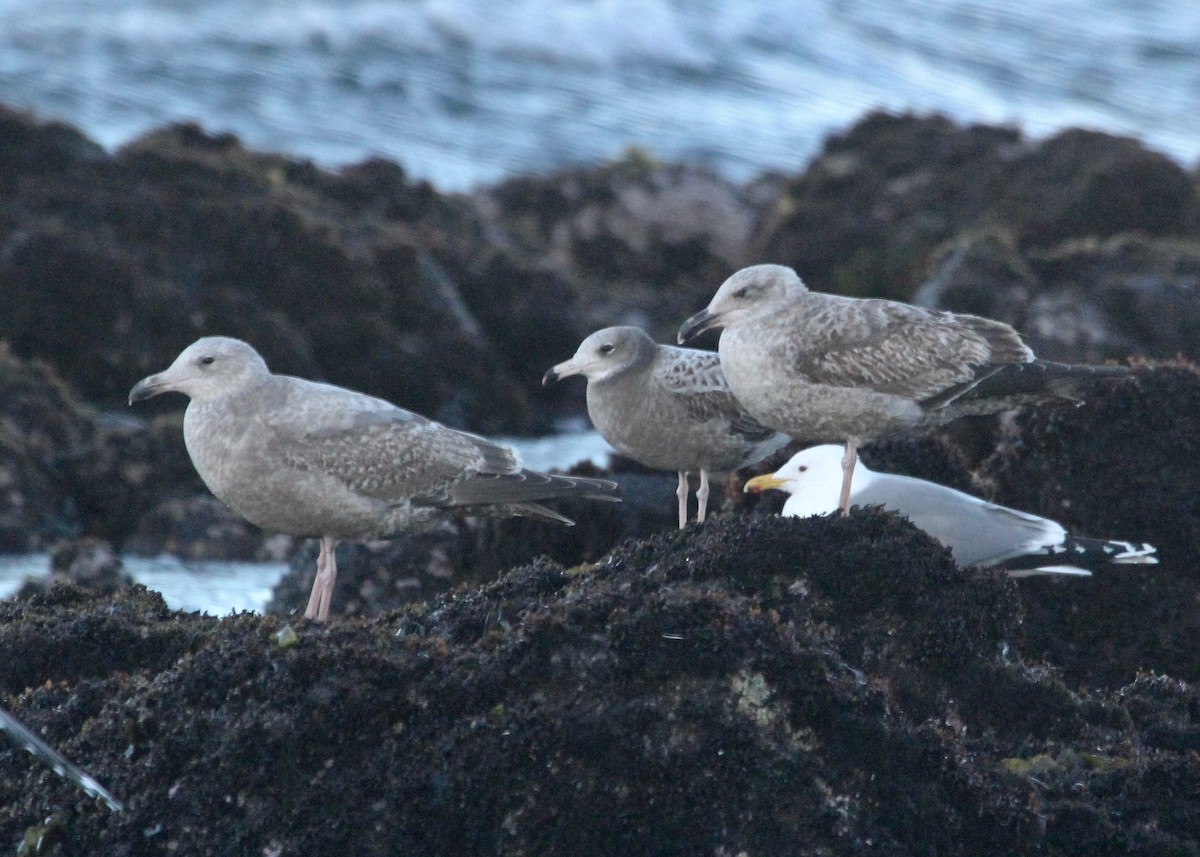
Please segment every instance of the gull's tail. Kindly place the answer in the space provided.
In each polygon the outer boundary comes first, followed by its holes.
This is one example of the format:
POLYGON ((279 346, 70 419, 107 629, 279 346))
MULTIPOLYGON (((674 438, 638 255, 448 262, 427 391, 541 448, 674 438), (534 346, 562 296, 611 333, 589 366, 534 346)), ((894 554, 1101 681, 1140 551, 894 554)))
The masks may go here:
POLYGON ((1082 576, 1089 576, 1095 571, 1110 565, 1157 564, 1156 547, 1147 543, 1138 544, 1124 541, 1084 538, 1067 536, 1060 544, 1045 546, 1042 550, 1010 558, 999 564, 999 568, 1006 570, 1012 577, 1023 577, 1046 574, 1060 574, 1082 576))
POLYGON ((1098 549, 1109 557, 1108 562, 1115 564, 1157 564, 1158 560, 1155 555, 1157 550, 1154 546, 1147 543, 1136 544, 1123 541, 1109 541, 1085 539, 1071 539, 1067 542, 1085 546, 1083 550, 1098 549), (1099 546, 1093 549, 1089 545, 1099 546))
POLYGON ((1098 382, 1113 381, 1129 376, 1133 370, 1126 366, 1069 364, 1040 360, 1024 363, 1014 363, 995 367, 990 371, 982 371, 975 380, 948 389, 920 403, 925 409, 934 411, 945 408, 954 416, 991 413, 1024 405, 1055 401, 1080 403, 1085 399, 1087 390, 1098 382))
POLYGON ((574 521, 535 501, 563 498, 574 498, 615 502, 620 501, 618 484, 610 480, 556 474, 552 475, 530 470, 522 470, 516 473, 494 474, 479 474, 457 485, 452 489, 450 507, 479 507, 471 509, 472 513, 527 516, 546 519, 572 525, 574 521))

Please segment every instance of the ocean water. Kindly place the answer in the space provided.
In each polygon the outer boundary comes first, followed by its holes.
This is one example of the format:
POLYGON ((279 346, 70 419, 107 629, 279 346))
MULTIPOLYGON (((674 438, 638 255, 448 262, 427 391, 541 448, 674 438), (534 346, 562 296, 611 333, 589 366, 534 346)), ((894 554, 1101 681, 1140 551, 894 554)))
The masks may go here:
MULTIPOLYGON (((123 571, 136 582, 161 593, 169 608, 187 612, 198 611, 218 616, 241 611, 261 611, 270 598, 272 589, 288 568, 287 563, 255 563, 210 561, 191 562, 167 555, 152 558, 122 556, 123 571)), ((48 553, 19 555, 0 555, 0 599, 7 598, 17 591, 26 578, 43 579, 49 575, 50 559, 48 553)))
POLYGON ((232 131, 253 147, 296 154, 330 167, 382 154, 445 190, 467 189, 512 175, 618 156, 628 146, 640 146, 660 158, 705 164, 738 181, 768 169, 799 170, 829 132, 843 128, 870 108, 944 112, 962 121, 1010 122, 1039 137, 1071 124, 1133 135, 1191 165, 1200 150, 1200 3, 1177 0, 852 0, 507 0, 0 0, 0 101, 69 121, 110 148, 169 121, 194 120, 213 131, 232 131))

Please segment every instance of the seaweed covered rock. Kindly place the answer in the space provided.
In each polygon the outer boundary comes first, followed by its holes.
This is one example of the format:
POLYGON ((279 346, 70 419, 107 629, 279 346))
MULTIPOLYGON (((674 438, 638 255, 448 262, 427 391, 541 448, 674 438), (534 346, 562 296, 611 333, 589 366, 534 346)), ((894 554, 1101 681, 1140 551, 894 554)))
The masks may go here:
MULTIPOLYGON (((871 853, 1008 854, 1185 853, 1197 847, 1200 772, 1195 753, 1200 695, 1184 683, 1144 676, 1115 692, 1067 690, 1052 666, 1022 660, 1022 613, 1016 585, 1002 575, 956 570, 945 551, 904 523, 878 512, 805 520, 735 516, 623 546, 598 564, 571 569, 540 560, 479 589, 461 590, 369 623, 341 620, 287 630, 278 618, 243 615, 222 620, 169 613, 144 589, 88 601, 74 589, 57 589, 24 605, 0 605, 0 644, 15 655, 0 666, 3 703, 126 800, 127 812, 111 814, 21 753, 0 751, 0 838, 13 843, 56 810, 56 854, 522 854, 871 853)), ((1073 581, 1061 581, 1059 596, 1070 599, 1073 581)))
POLYGON ((230 135, 208 135, 193 125, 175 126, 143 137, 110 156, 86 146, 62 146, 62 127, 0 109, 0 132, 25 170, 7 177, 8 192, 0 205, 0 279, 0 334, 18 355, 43 357, 94 404, 121 405, 132 381, 165 367, 188 342, 207 332, 250 338, 276 370, 357 387, 442 419, 486 429, 522 429, 529 419, 522 384, 509 373, 426 245, 437 245, 430 233, 454 229, 469 231, 474 219, 466 205, 406 181, 401 171, 369 162, 340 175, 321 171, 307 162, 248 152, 230 135), (58 158, 37 158, 25 150, 57 145, 58 158), (63 325, 64 307, 88 307, 63 325))
MULTIPOLYGON (((741 187, 700 168, 658 163, 635 149, 613 163, 513 178, 478 192, 471 198, 503 263, 488 266, 506 276, 461 277, 467 301, 498 330, 512 325, 508 306, 540 305, 545 321, 537 338, 547 343, 532 378, 573 353, 583 336, 616 323, 642 326, 660 341, 672 341, 679 322, 707 302, 709 292, 733 270, 748 262, 747 251, 751 228, 775 190, 769 179, 741 187)), ((581 412, 578 394, 553 387, 533 394, 541 409, 557 408, 571 414, 581 412)), ((522 310, 517 317, 537 322, 538 314, 522 310)))
POLYGON ((539 388, 540 375, 594 329, 616 323, 637 323, 665 341, 731 271, 750 262, 789 263, 820 290, 910 299, 922 284, 930 302, 972 306, 1015 323, 1057 358, 1194 355, 1197 308, 1189 287, 1200 213, 1192 178, 1178 165, 1132 140, 1080 130, 1033 142, 1009 128, 957 125, 946 118, 871 114, 829 141, 823 153, 799 173, 734 184, 700 168, 657 163, 635 150, 615 162, 511 179, 467 196, 442 194, 380 158, 328 172, 302 160, 246 150, 236 138, 183 123, 152 132, 111 154, 66 126, 0 108, 0 246, 0 334, 19 356, 43 358, 89 404, 116 408, 133 380, 164 367, 190 340, 210 332, 250 339, 275 370, 364 390, 450 424, 485 432, 544 432, 583 412, 582 398, 569 390, 539 388), (971 243, 977 232, 996 239, 996 247, 971 243), (1166 310, 1171 323, 1153 323, 1166 310))
POLYGON ((138 518, 137 527, 123 545, 125 550, 135 555, 154 556, 165 553, 191 560, 244 560, 259 561, 278 560, 287 553, 294 540, 289 536, 266 533, 244 519, 215 497, 206 493, 172 497, 153 506, 138 518))
POLYGON ((882 296, 908 300, 927 275, 931 253, 944 242, 966 231, 1002 227, 1021 251, 1051 247, 1073 238, 1104 238, 1130 232, 1169 237, 1196 236, 1200 225, 1200 203, 1191 176, 1166 156, 1146 149, 1135 140, 1082 130, 1067 130, 1045 141, 1029 142, 1015 129, 978 125, 963 127, 944 117, 885 114, 873 112, 844 133, 833 136, 808 169, 788 182, 773 209, 758 228, 753 251, 754 258, 790 264, 817 289, 859 296, 882 296))
POLYGON ((21 360, 0 342, 0 489, 6 501, 0 505, 0 553, 42 549, 61 539, 81 535, 94 536, 119 544, 136 529, 141 514, 166 497, 196 494, 204 489, 184 450, 178 416, 146 421, 100 413, 80 400, 51 367, 39 360, 21 360))
POLYGON ((1200 494, 1194 488, 1200 481, 1200 369, 1189 363, 1145 365, 1128 378, 1099 391, 1080 407, 1051 407, 1021 411, 1009 436, 982 465, 983 472, 1000 487, 997 501, 1064 520, 1087 534, 1123 530, 1159 546, 1163 562, 1174 564, 1188 576, 1200 576, 1195 560, 1200 553, 1200 494))
POLYGON ((980 315, 1010 323, 1022 331, 1026 342, 1044 359, 1095 363, 1137 355, 1159 359, 1200 355, 1200 300, 1194 287, 1200 274, 1200 243, 1134 235, 1099 241, 1088 239, 1021 253, 1004 233, 986 232, 966 235, 951 242, 934 257, 934 272, 918 289, 913 299, 920 304, 980 315))
POLYGON ((663 324, 663 329, 653 331, 665 338, 674 333, 666 325, 691 313, 690 305, 732 270, 747 263, 746 249, 754 221, 769 194, 768 185, 739 187, 703 169, 658 163, 635 150, 616 162, 592 168, 563 170, 545 176, 513 178, 475 196, 477 206, 509 247, 518 252, 541 257, 589 288, 589 321, 598 327, 613 323, 613 308, 629 316, 639 314, 652 325, 663 324), (596 317, 597 312, 607 309, 606 316, 596 317))
POLYGON ((0 497, 0 553, 14 553, 32 550, 46 534, 67 535, 77 532, 80 526, 70 491, 69 464, 87 445, 94 431, 90 416, 50 367, 41 361, 25 361, 15 357, 4 343, 0 343, 0 497))
POLYGON ((1168 364, 1140 368, 1131 380, 1116 385, 1079 408, 1055 408, 1023 412, 1003 444, 982 464, 981 473, 998 487, 997 501, 1058 519, 1075 533, 1151 542, 1158 547, 1161 566, 1115 571, 1100 585, 1085 583, 1066 601, 1035 583, 1026 590, 1036 653, 1064 666, 1074 682, 1118 684, 1130 681, 1141 671, 1161 670, 1180 680, 1200 681, 1193 640, 1200 631, 1200 603, 1195 596, 1200 580, 1200 493, 1200 372, 1192 364, 1168 364))

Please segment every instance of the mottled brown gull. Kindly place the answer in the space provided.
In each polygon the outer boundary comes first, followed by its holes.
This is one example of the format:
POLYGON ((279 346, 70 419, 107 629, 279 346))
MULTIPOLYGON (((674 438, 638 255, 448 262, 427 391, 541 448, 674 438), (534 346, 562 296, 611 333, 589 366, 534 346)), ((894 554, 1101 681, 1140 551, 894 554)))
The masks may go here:
POLYGON ((427 524, 445 513, 534 516, 571 524, 568 519, 535 501, 564 497, 615 500, 616 484, 610 481, 544 474, 522 468, 514 450, 479 436, 446 427, 383 400, 339 387, 271 373, 260 355, 247 343, 226 337, 204 337, 186 348, 167 370, 139 381, 130 391, 130 403, 168 391, 182 392, 191 398, 184 417, 184 440, 193 463, 208 488, 237 512, 264 530, 320 538, 321 546, 306 618, 326 619, 337 571, 335 551, 336 541, 389 538, 427 524))
POLYGON ((588 335, 572 358, 555 366, 546 373, 543 384, 577 374, 587 378, 586 398, 589 415, 597 431, 620 453, 649 467, 678 472, 679 527, 687 522, 688 473, 699 472, 697 521, 705 521, 710 473, 726 472, 754 464, 789 443, 788 436, 769 430, 752 418, 730 393, 715 353, 656 344, 647 333, 636 327, 610 327, 588 335))
MULTIPOLYGON (((1043 574, 1089 575, 1091 570, 1110 564, 1157 564, 1153 545, 1077 537, 1053 520, 995 504, 929 480, 872 471, 859 462, 852 476, 851 503, 864 507, 877 505, 902 515, 950 549, 957 564, 999 567, 1016 577, 1043 574)), ((842 479, 842 449, 834 444, 803 449, 772 475, 758 476, 746 483, 745 490, 752 492, 778 488, 790 494, 781 514, 802 517, 832 513, 838 509, 832 494, 842 479)))
POLYGON ((1078 401, 1081 384, 1095 378, 1129 374, 1125 367, 1069 365, 1038 360, 1010 325, 976 316, 927 309, 882 299, 858 299, 809 291, 791 268, 778 265, 757 265, 737 271, 721 285, 706 309, 689 318, 679 329, 680 344, 711 328, 722 328, 719 346, 722 367, 734 395, 759 422, 800 440, 845 442, 839 507, 847 512, 851 476, 861 443, 920 427, 937 425, 965 415, 993 413, 1026 404, 1056 399, 1078 401))

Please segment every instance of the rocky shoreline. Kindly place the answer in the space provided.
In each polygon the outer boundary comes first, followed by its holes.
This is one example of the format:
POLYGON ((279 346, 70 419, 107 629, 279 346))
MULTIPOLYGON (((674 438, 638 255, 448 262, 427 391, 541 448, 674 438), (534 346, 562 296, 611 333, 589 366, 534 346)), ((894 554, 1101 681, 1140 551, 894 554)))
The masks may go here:
POLYGON ((0 553, 54 548, 64 571, 109 566, 116 551, 218 558, 292 557, 269 615, 219 619, 174 613, 141 587, 90 592, 68 583, 0 605, 0 702, 126 802, 118 816, 0 743, 0 843, 46 824, 46 854, 570 853, 575 854, 1184 854, 1200 849, 1200 565, 1200 373, 1200 196, 1195 175, 1132 140, 1076 130, 1035 142, 1008 128, 958 126, 942 118, 872 114, 832 139, 813 163, 742 186, 635 152, 611 164, 514 179, 467 195, 445 195, 379 160, 329 172, 187 126, 167 127, 110 155, 73 129, 0 108, 0 553), (182 448, 180 401, 133 413, 123 405, 129 386, 204 332, 251 339, 275 369, 363 389, 453 425, 484 432, 544 432, 583 413, 581 389, 541 389, 540 376, 597 326, 635 322, 665 340, 733 268, 764 259, 794 266, 816 289, 893 297, 997 317, 1018 326, 1041 356, 1069 361, 1135 360, 1136 374, 1081 405, 963 422, 935 436, 867 448, 868 464, 934 479, 1058 520, 1083 534, 1153 541, 1163 563, 1075 580, 1022 580, 954 568, 945 552, 904 523, 867 511, 843 520, 779 521, 776 500, 741 497, 735 479, 716 520, 673 533, 672 477, 617 463, 627 502, 563 509, 579 526, 467 520, 385 545, 347 546, 328 628, 296 619, 311 580, 312 546, 260 534, 206 494, 182 448))

